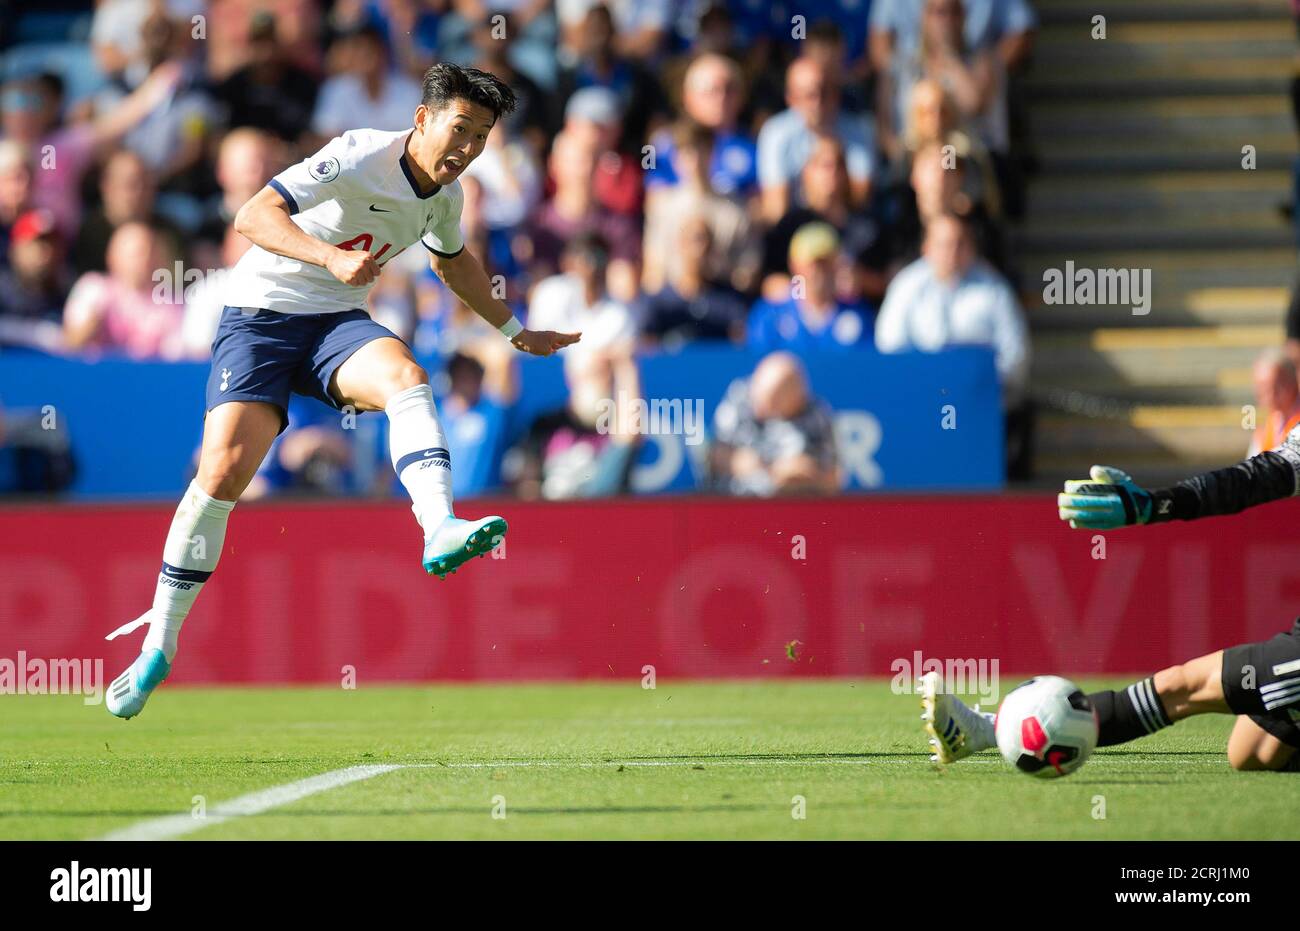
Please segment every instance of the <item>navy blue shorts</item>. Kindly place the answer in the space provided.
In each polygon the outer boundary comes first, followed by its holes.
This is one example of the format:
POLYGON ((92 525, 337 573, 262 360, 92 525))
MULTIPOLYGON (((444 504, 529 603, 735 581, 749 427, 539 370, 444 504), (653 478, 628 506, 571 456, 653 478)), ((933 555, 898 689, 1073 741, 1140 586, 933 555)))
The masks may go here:
POLYGON ((287 423, 287 408, 291 392, 315 398, 339 410, 342 406, 330 395, 330 381, 337 368, 362 346, 374 339, 397 336, 362 310, 317 314, 285 314, 265 309, 224 307, 212 349, 212 364, 206 389, 206 411, 229 401, 263 401, 281 408, 281 432, 287 423))

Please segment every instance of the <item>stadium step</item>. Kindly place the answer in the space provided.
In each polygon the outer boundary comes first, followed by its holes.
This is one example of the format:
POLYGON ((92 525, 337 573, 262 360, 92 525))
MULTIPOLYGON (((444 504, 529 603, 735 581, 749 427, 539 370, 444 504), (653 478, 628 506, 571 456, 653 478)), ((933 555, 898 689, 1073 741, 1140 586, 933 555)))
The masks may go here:
POLYGON ((1080 71, 1089 71, 1088 88, 1127 92, 1123 96, 1158 94, 1157 87, 1167 87, 1167 93, 1186 95, 1203 86, 1230 89, 1260 88, 1265 93, 1276 89, 1278 82, 1284 82, 1293 74, 1295 61, 1293 51, 1249 57, 1206 54, 1202 56, 1165 55, 1154 58, 1138 55, 1116 55, 1114 40, 1107 39, 1075 55, 1060 54, 1045 56, 1045 61, 1035 68, 1031 88, 1073 96, 1083 92, 1079 79, 1080 71))
POLYGON ((1287 88, 1297 71, 1296 32, 1285 4, 1268 0, 1131 0, 1102 9, 1086 0, 1039 0, 1040 29, 1033 70, 1026 80, 1032 148, 1040 169, 1030 188, 1028 217, 1012 236, 1035 344, 1030 391, 1040 404, 1037 464, 1040 480, 1076 476, 1092 462, 1105 461, 1169 479, 1241 459, 1251 438, 1242 426, 1242 407, 1252 400, 1251 367, 1261 349, 1281 344, 1283 319, 1297 275, 1295 225, 1282 208, 1291 200, 1297 140, 1287 88), (1065 269, 1068 260, 1077 268, 1150 270, 1151 312, 1135 315, 1130 306, 1045 304, 1044 271, 1065 269), (1106 15, 1107 38, 1091 39, 1094 15, 1106 15), (1255 170, 1242 167, 1243 145, 1255 146, 1255 170))
MULTIPOLYGON (((1164 137, 1137 137, 1127 142, 1122 135, 1099 134, 1088 137, 1055 137, 1034 144, 1034 152, 1044 172, 1081 175, 1135 172, 1216 170, 1242 171, 1242 145, 1237 134, 1228 134, 1231 144, 1225 143, 1223 134, 1202 141, 1164 137)), ((1295 133, 1268 134, 1260 132, 1249 136, 1257 169, 1290 170, 1295 159, 1295 133)))
POLYGON ((1040 467, 1053 460, 1066 475, 1075 475, 1094 462, 1118 465, 1129 470, 1167 468, 1172 473, 1223 466, 1244 458, 1251 440, 1251 431, 1243 427, 1243 411, 1236 405, 1189 406, 1109 405, 1102 403, 1090 404, 1086 398, 1078 403, 1079 413, 1050 409, 1038 417, 1038 443, 1051 451, 1052 460, 1039 461, 1040 467))
POLYGON ((1249 368, 1262 349, 1282 343, 1282 328, 1278 325, 1251 326, 1126 329, 1101 329, 1089 332, 1040 333, 1035 340, 1032 364, 1034 383, 1064 386, 1099 392, 1111 390, 1118 394, 1129 386, 1174 387, 1219 385, 1222 372, 1249 368))
MULTIPOLYGON (((1091 20, 1060 20, 1048 15, 1038 32, 1035 47, 1039 53, 1056 59, 1090 54, 1126 57, 1135 56, 1176 60, 1181 57, 1246 56, 1260 51, 1279 56, 1290 54, 1294 49, 1295 33, 1284 26, 1285 18, 1278 19, 1275 7, 1268 17, 1256 19, 1238 18, 1227 21, 1188 20, 1182 21, 1146 21, 1132 22, 1116 19, 1108 13, 1106 38, 1084 47, 1077 42, 1081 25, 1091 34, 1091 20)), ((1038 3, 1046 12, 1055 5, 1038 3)), ((1164 1, 1160 8, 1167 8, 1171 5, 1164 1)), ((1131 2, 1125 6, 1130 10, 1135 6, 1131 2)))
POLYGON ((1295 230, 1280 214, 1277 207, 1248 209, 1197 207, 1189 204, 1185 209, 1146 211, 1099 210, 1077 215, 1058 215, 1035 210, 1013 239, 1019 244, 1030 243, 1041 249, 1096 248, 1105 247, 1135 249, 1170 248, 1210 249, 1229 235, 1237 247, 1284 247, 1295 240, 1295 230))
MULTIPOLYGON (((1157 322, 1167 326, 1254 324, 1275 324, 1284 315, 1290 296, 1290 289, 1285 286, 1196 287, 1192 282, 1177 281, 1157 286, 1153 275, 1153 297, 1148 314, 1134 314, 1130 305, 1044 304, 1040 289, 1027 294, 1025 302, 1031 325, 1036 331, 1071 330, 1094 327, 1120 328, 1149 326, 1157 322)), ((1041 283, 1042 273, 1026 280, 1030 284, 1041 283)))
POLYGON ((1244 162, 1246 144, 1253 146, 1254 170, 1290 171, 1294 162, 1297 136, 1284 87, 1280 85, 1265 95, 1191 95, 1181 98, 1168 95, 1146 98, 1068 100, 1036 105, 1029 129, 1035 154, 1050 168, 1070 171, 1129 172, 1173 172, 1211 169, 1250 173, 1244 162))
POLYGON ((1107 5, 1103 11, 1094 0, 1035 0, 1034 6, 1044 27, 1059 24, 1081 23, 1090 26, 1094 16, 1104 13, 1108 24, 1123 23, 1149 24, 1179 22, 1226 23, 1245 21, 1286 21, 1283 4, 1275 0, 1126 0, 1122 3, 1107 5))
POLYGON ((1210 250, 1129 250, 1073 248, 1067 250, 1031 249, 1025 266, 1032 270, 1050 267, 1064 269, 1066 261, 1073 261, 1076 267, 1105 268, 1151 268, 1154 277, 1176 281, 1194 281, 1204 286, 1220 283, 1226 285, 1246 285, 1266 279, 1269 284, 1292 283, 1297 271, 1297 253, 1293 246, 1271 248, 1239 250, 1226 261, 1224 249, 1210 250))
POLYGON ((1038 377, 1035 382, 1042 397, 1052 400, 1051 408, 1072 411, 1119 405, 1186 406, 1203 406, 1226 405, 1237 409, 1254 402, 1250 368, 1224 368, 1218 372, 1218 384, 1199 383, 1180 385, 1154 384, 1103 385, 1103 391, 1089 390, 1087 383, 1038 377))
POLYGON ((1196 96, 1207 95, 1265 95, 1284 92, 1291 73, 1291 59, 1278 59, 1255 63, 1225 63, 1218 69, 1209 64, 1190 69, 1184 76, 1172 69, 1167 74, 1152 68, 1135 66, 1115 67, 1100 61, 1081 63, 1036 75, 1029 85, 1030 94, 1037 99, 1083 99, 1153 97, 1176 95, 1196 96), (1086 84, 1080 82, 1079 75, 1086 72, 1091 76, 1086 84))
POLYGON ((1138 211, 1159 210, 1165 216, 1197 217, 1201 215, 1215 216, 1229 213, 1266 212, 1271 226, 1279 220, 1278 205, 1284 199, 1278 194, 1291 184, 1291 172, 1272 170, 1231 173, 1206 171, 1194 172, 1134 172, 1085 179, 1082 183, 1076 178, 1046 178, 1034 191, 1036 211, 1048 216, 1130 216, 1138 211))
POLYGON ((1234 96, 1173 96, 1120 100, 1064 100, 1036 114, 1031 129, 1042 143, 1063 137, 1086 141, 1100 134, 1114 134, 1117 138, 1109 141, 1140 145, 1171 139, 1221 139, 1226 135, 1239 135, 1257 145, 1254 138, 1262 132, 1279 142, 1295 140, 1296 134, 1288 101, 1276 94, 1234 96))

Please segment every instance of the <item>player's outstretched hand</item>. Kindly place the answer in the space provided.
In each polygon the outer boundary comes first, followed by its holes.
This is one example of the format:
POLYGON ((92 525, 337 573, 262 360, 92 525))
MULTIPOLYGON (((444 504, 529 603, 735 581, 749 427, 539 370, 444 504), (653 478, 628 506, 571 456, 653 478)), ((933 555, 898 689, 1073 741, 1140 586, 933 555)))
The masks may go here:
POLYGON ((326 268, 336 278, 345 285, 356 287, 368 285, 378 277, 380 269, 369 251, 334 249, 327 261, 326 268))
POLYGON ((529 354, 541 356, 549 356, 563 348, 579 341, 582 333, 560 333, 552 331, 535 331, 523 328, 512 340, 513 345, 518 349, 529 354))
POLYGON ((1150 520, 1152 508, 1152 495, 1136 485, 1128 474, 1114 467, 1095 465, 1090 470, 1090 480, 1065 481, 1063 493, 1058 495, 1058 509, 1060 518, 1068 522, 1072 528, 1111 529, 1138 524, 1145 524, 1150 520))

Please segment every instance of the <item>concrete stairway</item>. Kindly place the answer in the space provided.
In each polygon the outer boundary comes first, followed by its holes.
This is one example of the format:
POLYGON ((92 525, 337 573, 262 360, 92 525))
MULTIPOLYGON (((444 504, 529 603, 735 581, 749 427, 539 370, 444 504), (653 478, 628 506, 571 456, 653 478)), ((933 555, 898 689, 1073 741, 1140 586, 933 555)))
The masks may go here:
POLYGON ((1131 0, 1107 5, 1085 0, 1034 0, 1042 22, 1029 88, 1031 131, 1040 170, 1030 187, 1029 213, 1015 237, 1034 338, 1033 394, 1040 402, 1038 473, 1044 484, 1081 473, 1096 460, 1129 467, 1154 483, 1242 458, 1250 437, 1242 427, 1242 406, 1252 402, 1249 367, 1261 348, 1281 343, 1284 312, 1298 267, 1292 226, 1278 209, 1291 196, 1291 165, 1297 146, 1286 86, 1296 64, 1297 39, 1287 5, 1279 0, 1131 0), (1078 268, 1150 268, 1153 298, 1150 313, 1136 316, 1128 306, 1043 305, 1043 270, 1064 269, 1068 260, 1078 268), (1107 16, 1107 39, 1091 39, 1092 16, 1107 16), (1244 145, 1256 147, 1257 169, 1242 169, 1244 145))

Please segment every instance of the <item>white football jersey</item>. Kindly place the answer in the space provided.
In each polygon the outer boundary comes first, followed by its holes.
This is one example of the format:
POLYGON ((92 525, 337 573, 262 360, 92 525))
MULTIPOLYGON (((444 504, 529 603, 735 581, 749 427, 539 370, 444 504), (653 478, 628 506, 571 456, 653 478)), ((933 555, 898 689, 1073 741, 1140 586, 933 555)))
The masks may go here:
MULTIPOLYGON (((449 258, 465 247, 459 225, 464 197, 459 182, 421 194, 405 155, 405 144, 411 130, 392 132, 364 129, 351 131, 333 139, 316 154, 276 175, 269 183, 289 204, 292 220, 307 234, 341 248, 369 251, 381 267, 418 240, 431 252, 449 258)), ((326 268, 279 256, 254 244, 234 266, 226 286, 225 305, 239 307, 254 307, 285 313, 325 313, 364 308, 371 285, 352 287, 339 282, 326 268)))

